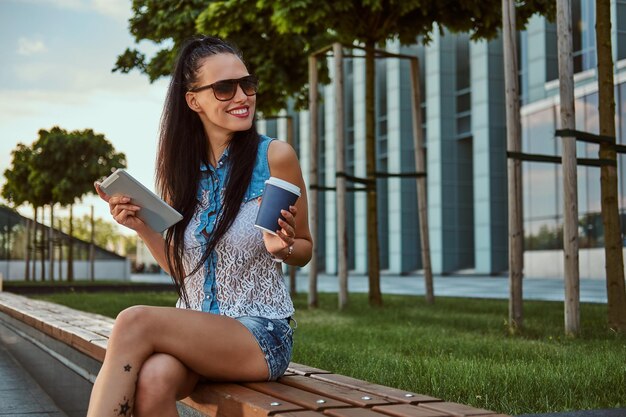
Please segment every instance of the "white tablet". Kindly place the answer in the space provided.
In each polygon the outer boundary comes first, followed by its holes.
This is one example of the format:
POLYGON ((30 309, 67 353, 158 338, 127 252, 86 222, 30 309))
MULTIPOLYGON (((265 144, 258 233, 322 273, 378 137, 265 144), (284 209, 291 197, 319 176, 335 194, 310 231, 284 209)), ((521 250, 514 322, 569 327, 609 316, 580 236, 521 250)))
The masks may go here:
POLYGON ((183 216, 170 206, 158 196, 143 185, 124 170, 118 169, 100 184, 100 188, 108 195, 121 194, 131 198, 130 203, 142 208, 137 212, 137 217, 146 223, 153 230, 160 233, 182 220, 183 216))

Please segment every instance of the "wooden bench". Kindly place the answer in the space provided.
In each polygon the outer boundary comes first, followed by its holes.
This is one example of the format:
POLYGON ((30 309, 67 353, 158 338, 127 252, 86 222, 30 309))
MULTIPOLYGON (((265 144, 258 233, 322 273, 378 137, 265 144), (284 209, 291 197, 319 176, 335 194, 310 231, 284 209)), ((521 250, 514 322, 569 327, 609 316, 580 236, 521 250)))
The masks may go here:
MULTIPOLYGON (((266 416, 287 417, 431 417, 500 416, 496 413, 460 404, 448 402, 425 395, 379 385, 291 362, 288 372, 276 382, 246 383, 200 383, 193 394, 179 403, 179 411, 185 416, 238 417, 266 416)), ((0 321, 14 327, 17 322, 43 334, 38 343, 45 338, 70 347, 98 363, 102 362, 114 320, 98 315, 79 311, 55 304, 0 291, 0 321)), ((83 370, 85 378, 93 382, 97 369, 83 370)))

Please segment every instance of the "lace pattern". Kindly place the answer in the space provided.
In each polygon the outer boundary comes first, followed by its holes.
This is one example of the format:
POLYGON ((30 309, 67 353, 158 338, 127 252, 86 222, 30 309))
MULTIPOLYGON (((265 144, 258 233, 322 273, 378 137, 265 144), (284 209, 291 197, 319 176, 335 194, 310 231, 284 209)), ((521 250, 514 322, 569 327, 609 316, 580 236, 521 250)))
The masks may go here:
MULTIPOLYGON (((273 261, 264 244, 261 231, 254 226, 258 208, 257 200, 253 199, 243 204, 239 213, 232 226, 216 246, 217 262, 215 275, 220 313, 232 317, 247 316, 259 316, 272 319, 290 317, 295 310, 284 282, 280 264, 273 261)), ((185 266, 189 273, 200 262, 204 249, 194 233, 200 224, 203 211, 207 209, 209 192, 205 191, 193 217, 185 232, 185 266)), ((186 278, 185 285, 191 309, 202 310, 202 304, 205 297, 204 284, 208 271, 205 265, 194 274, 186 278)), ((177 307, 185 308, 184 302, 178 300, 177 307)))

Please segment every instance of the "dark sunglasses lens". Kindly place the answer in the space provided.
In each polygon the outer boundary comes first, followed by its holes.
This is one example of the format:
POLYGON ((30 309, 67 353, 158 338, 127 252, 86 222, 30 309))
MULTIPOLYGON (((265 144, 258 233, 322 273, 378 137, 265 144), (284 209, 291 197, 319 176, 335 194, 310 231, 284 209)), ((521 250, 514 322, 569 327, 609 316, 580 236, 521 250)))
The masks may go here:
POLYGON ((213 85, 213 88, 216 98, 220 100, 229 100, 233 98, 235 94, 237 86, 237 81, 226 80, 217 82, 213 85))
POLYGON ((257 79, 245 77, 247 78, 242 79, 239 84, 241 87, 244 93, 249 96, 255 95, 257 92, 258 85, 256 80, 257 79))

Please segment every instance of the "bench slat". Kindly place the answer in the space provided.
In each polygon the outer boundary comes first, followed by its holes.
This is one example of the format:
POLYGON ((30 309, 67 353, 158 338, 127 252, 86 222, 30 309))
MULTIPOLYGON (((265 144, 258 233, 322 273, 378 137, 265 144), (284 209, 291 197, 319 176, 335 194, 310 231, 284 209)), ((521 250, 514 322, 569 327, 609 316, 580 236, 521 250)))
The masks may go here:
POLYGON ((278 382, 315 393, 328 396, 353 405, 361 407, 371 407, 377 405, 388 405, 392 403, 383 397, 358 391, 342 386, 303 376, 297 375, 293 376, 284 376, 279 379, 278 382))
POLYGON ((460 417, 472 416, 481 415, 492 415, 497 414, 492 411, 476 408, 469 406, 457 403, 449 402, 440 402, 436 403, 424 403, 420 405, 423 407, 448 414, 449 415, 460 417))
POLYGON ((395 417, 444 417, 449 415, 442 412, 433 410, 420 406, 408 404, 394 404, 396 405, 380 406, 375 406, 373 410, 395 417))
POLYGON ((312 378, 341 385, 364 392, 375 394, 394 401, 403 403, 414 404, 426 402, 440 402, 441 400, 433 397, 393 388, 376 384, 337 374, 311 374, 312 378))
POLYGON ((198 385, 190 397, 187 398, 182 402, 210 416, 261 417, 271 416, 280 413, 295 411, 305 411, 301 406, 261 393, 234 383, 205 383, 198 385))
POLYGON ((357 408, 351 408, 347 409, 330 409, 325 411, 324 414, 331 417, 389 417, 388 415, 377 412, 371 409, 357 408))
POLYGON ((318 411, 330 408, 351 407, 349 404, 332 398, 326 395, 321 395, 276 382, 265 382, 261 383, 242 383, 246 387, 273 397, 299 405, 307 409, 318 411))
POLYGON ((291 362, 288 367, 288 371, 299 375, 308 376, 314 374, 330 374, 331 372, 308 366, 291 362))

